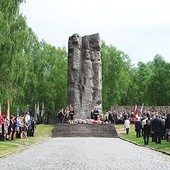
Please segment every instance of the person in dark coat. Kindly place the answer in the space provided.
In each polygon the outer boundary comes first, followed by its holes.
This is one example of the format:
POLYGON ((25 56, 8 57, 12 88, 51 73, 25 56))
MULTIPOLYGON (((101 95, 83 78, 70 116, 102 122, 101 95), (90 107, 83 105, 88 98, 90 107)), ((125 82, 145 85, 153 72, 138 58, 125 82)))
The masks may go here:
POLYGON ((73 108, 72 106, 69 113, 70 119, 70 124, 73 124, 74 113, 75 113, 73 108))
POLYGON ((14 136, 16 131, 16 118, 14 116, 13 121, 13 129, 11 137, 11 140, 14 140, 14 136))
POLYGON ((141 137, 141 133, 142 125, 141 121, 138 117, 137 121, 135 121, 135 126, 136 136, 137 138, 141 137))
POLYGON ((63 108, 59 111, 58 116, 58 123, 61 124, 63 123, 64 115, 64 109, 63 108))
POLYGON ((144 144, 147 145, 149 144, 149 138, 151 131, 151 125, 150 125, 148 120, 146 120, 146 123, 143 128, 143 132, 144 144))
POLYGON ((98 118, 99 112, 95 107, 94 112, 94 119, 97 120, 98 118))
POLYGON ((109 110, 108 113, 108 119, 110 123, 114 123, 113 119, 113 115, 111 110, 109 110))
POLYGON ((1 141, 4 141, 5 130, 4 127, 4 121, 2 116, 0 114, 1 118, 1 122, 2 130, 1 137, 1 141))
POLYGON ((170 141, 170 114, 168 114, 166 120, 165 118, 165 122, 166 136, 166 140, 169 141, 170 141))
POLYGON ((13 140, 14 126, 14 118, 11 114, 10 119, 8 130, 9 139, 10 141, 13 140))
POLYGON ((94 119, 94 110, 92 110, 90 116, 91 119, 94 119))
POLYGON ((157 117, 152 120, 152 125, 151 123, 153 134, 154 132, 155 143, 157 143, 161 144, 161 134, 163 129, 161 120, 158 118, 158 115, 155 116, 157 117))

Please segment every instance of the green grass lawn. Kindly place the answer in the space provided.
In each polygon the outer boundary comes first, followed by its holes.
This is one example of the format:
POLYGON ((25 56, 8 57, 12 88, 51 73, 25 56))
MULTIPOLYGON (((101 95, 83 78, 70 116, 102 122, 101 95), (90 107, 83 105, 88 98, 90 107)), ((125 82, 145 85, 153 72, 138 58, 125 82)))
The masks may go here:
MULTIPOLYGON (((142 137, 141 138, 137 138, 136 136, 135 127, 132 123, 130 127, 130 131, 129 135, 126 135, 125 129, 123 125, 115 125, 117 131, 120 137, 131 142, 135 143, 139 145, 144 146, 144 141, 142 137)), ((170 154, 170 142, 165 141, 167 140, 163 140, 162 139, 161 144, 155 144, 155 142, 153 142, 152 143, 151 138, 149 138, 149 145, 148 143, 147 147, 161 151, 165 152, 169 154, 170 154)))
POLYGON ((12 141, 3 141, 5 142, 0 141, 0 157, 1 157, 12 152, 12 153, 18 150, 28 146, 42 141, 46 139, 52 135, 52 131, 54 128, 54 126, 52 125, 37 125, 35 131, 35 136, 33 137, 29 137, 21 139, 16 139, 12 141))

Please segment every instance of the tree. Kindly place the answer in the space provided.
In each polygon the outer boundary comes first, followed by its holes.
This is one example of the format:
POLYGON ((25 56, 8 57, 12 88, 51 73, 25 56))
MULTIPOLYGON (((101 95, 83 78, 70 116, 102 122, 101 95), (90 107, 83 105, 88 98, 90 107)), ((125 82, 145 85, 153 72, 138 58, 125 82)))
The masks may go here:
POLYGON ((163 106, 168 105, 170 104, 169 98, 170 100, 170 83, 169 85, 170 79, 170 64, 164 61, 163 57, 159 55, 156 55, 153 62, 151 64, 152 70, 152 74, 150 78, 150 82, 148 86, 148 96, 150 103, 148 104, 155 105, 159 105, 163 106))
POLYGON ((103 83, 103 103, 104 109, 108 109, 112 106, 116 106, 121 104, 125 104, 127 102, 125 102, 128 96, 127 95, 127 90, 129 87, 131 80, 130 75, 130 61, 127 55, 123 53, 123 52, 116 49, 115 47, 111 46, 106 46, 104 42, 102 45, 102 50, 101 50, 103 66, 102 65, 103 83))

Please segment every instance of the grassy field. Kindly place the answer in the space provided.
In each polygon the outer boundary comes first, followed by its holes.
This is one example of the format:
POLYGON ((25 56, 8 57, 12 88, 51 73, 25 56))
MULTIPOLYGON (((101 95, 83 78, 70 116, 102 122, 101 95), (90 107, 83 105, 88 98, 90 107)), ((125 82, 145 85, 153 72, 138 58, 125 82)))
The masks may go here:
POLYGON ((29 137, 21 139, 16 139, 12 141, 3 141, 5 142, 0 141, 0 157, 1 157, 8 154, 12 152, 12 153, 31 145, 42 141, 46 139, 51 136, 52 132, 52 131, 54 128, 54 126, 52 125, 37 125, 35 131, 35 136, 33 137, 29 137))
MULTIPOLYGON (((144 141, 142 137, 141 138, 137 138, 136 135, 135 128, 133 124, 132 124, 130 128, 130 132, 129 135, 126 135, 125 129, 123 125, 115 125, 117 131, 120 137, 124 139, 139 145, 144 146, 144 141)), ((150 137, 149 142, 150 143, 146 146, 148 147, 152 149, 153 149, 164 152, 170 154, 170 142, 165 141, 167 140, 163 140, 162 139, 161 144, 155 144, 155 142, 152 142, 150 137)))

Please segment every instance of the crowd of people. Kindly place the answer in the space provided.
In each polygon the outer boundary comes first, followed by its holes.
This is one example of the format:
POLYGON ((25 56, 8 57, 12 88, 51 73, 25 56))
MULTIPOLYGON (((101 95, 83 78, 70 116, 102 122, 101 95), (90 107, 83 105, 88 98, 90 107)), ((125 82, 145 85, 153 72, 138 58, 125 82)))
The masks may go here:
POLYGON ((137 121, 136 119, 135 124, 136 137, 138 138, 143 137, 145 146, 146 145, 148 145, 149 141, 150 136, 153 142, 160 144, 161 144, 161 140, 165 140, 170 141, 170 115, 169 113, 167 114, 159 112, 155 112, 152 116, 148 111, 147 113, 142 115, 141 117, 137 117, 137 121))
POLYGON ((169 112, 157 111, 152 111, 148 110, 138 114, 134 117, 134 115, 126 114, 124 114, 124 126, 126 130, 126 134, 128 135, 129 134, 130 124, 134 123, 135 127, 136 137, 138 138, 143 137, 144 143, 146 145, 150 144, 149 143, 149 138, 151 138, 151 141, 156 143, 157 144, 161 144, 161 141, 164 140, 170 141, 170 114, 169 112))
POLYGON ((74 115, 75 113, 73 107, 69 106, 71 107, 68 107, 65 111, 63 108, 60 110, 59 110, 57 118, 57 122, 58 124, 62 124, 65 120, 69 118, 69 123, 72 124, 74 123, 74 115))
MULTIPOLYGON (((149 139, 151 136, 153 142, 160 144, 161 144, 161 140, 165 140, 170 141, 170 114, 167 114, 167 117, 156 114, 151 118, 146 116, 138 117, 135 122, 135 127, 136 137, 138 138, 143 137, 144 141, 144 144, 147 145, 149 144, 149 139)), ((126 130, 126 134, 128 135, 129 134, 130 124, 130 120, 128 117, 124 122, 124 126, 126 130)))
POLYGON ((13 140, 17 138, 21 138, 32 137, 34 136, 35 124, 35 123, 34 119, 30 116, 30 112, 29 111, 25 113, 24 116, 17 114, 17 116, 13 116, 12 114, 8 120, 7 116, 4 114, 0 115, 0 140, 3 141, 9 140, 9 141, 13 140))
POLYGON ((169 112, 157 111, 152 111, 148 110, 141 112, 139 111, 136 116, 133 111, 125 109, 126 110, 120 111, 119 111, 115 109, 111 109, 107 112, 105 114, 101 113, 95 108, 91 112, 87 118, 88 119, 81 119, 75 118, 74 120, 74 111, 73 107, 70 107, 70 109, 66 109, 66 111, 63 110, 65 109, 61 109, 58 114, 58 123, 62 123, 65 119, 65 117, 69 118, 69 121, 72 125, 72 123, 77 124, 109 124, 107 123, 116 124, 124 124, 124 126, 126 130, 126 134, 129 134, 130 127, 131 123, 135 125, 136 137, 138 138, 143 137, 144 141, 145 146, 149 143, 149 137, 151 137, 152 141, 153 142, 157 143, 161 143, 161 140, 165 140, 170 141, 170 114, 169 112))

